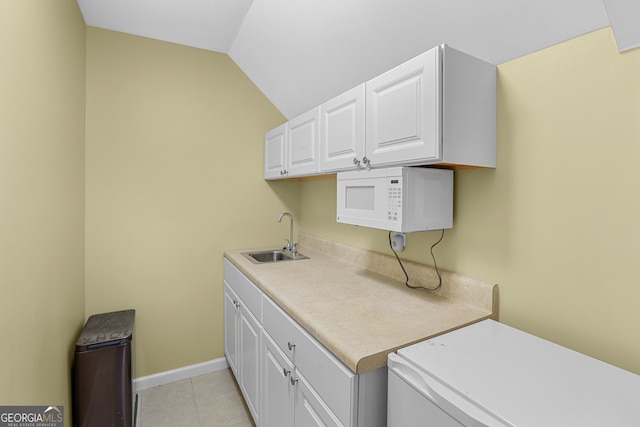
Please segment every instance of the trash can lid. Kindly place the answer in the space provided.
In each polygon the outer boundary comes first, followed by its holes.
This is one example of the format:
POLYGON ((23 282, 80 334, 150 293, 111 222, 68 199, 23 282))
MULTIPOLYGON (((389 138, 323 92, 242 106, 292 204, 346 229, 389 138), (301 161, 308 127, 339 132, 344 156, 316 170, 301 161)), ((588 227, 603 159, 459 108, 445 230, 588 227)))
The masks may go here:
POLYGON ((134 309, 120 311, 93 315, 89 317, 79 338, 76 344, 77 347, 122 340, 131 339, 133 333, 135 312, 134 309))

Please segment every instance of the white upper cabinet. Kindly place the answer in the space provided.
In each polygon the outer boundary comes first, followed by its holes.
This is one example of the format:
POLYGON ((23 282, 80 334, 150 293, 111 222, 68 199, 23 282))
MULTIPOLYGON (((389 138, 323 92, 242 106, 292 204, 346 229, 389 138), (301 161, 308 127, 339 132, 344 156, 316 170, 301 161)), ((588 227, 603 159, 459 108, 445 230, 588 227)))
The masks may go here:
POLYGON ((495 167, 496 117, 496 75, 495 66, 446 46, 441 45, 422 54, 375 78, 366 83, 366 154, 371 166, 444 164, 453 167, 495 167))
POLYGON ((320 170, 319 151, 320 127, 320 108, 317 107, 273 129, 265 134, 265 154, 264 179, 278 179, 312 175, 318 174, 320 170))
POLYGON ((362 84, 325 103, 320 107, 321 111, 320 122, 321 126, 320 137, 320 167, 322 172, 327 172, 354 169, 364 166, 363 159, 365 155, 365 85, 362 84))
POLYGON ((286 149, 285 145, 287 129, 287 124, 285 123, 266 133, 265 137, 264 164, 264 175, 265 179, 274 179, 285 178, 287 170, 286 159, 286 149))
POLYGON ((366 83, 366 154, 371 166, 406 163, 423 163, 441 159, 441 145, 439 144, 441 91, 438 83, 441 70, 441 60, 438 49, 433 49, 379 76, 366 83))
POLYGON ((441 118, 442 122, 441 131, 442 158, 440 164, 463 167, 496 167, 496 66, 442 44, 440 49, 443 60, 443 71, 440 84, 442 88, 441 118))
POLYGON ((289 121, 288 126, 286 146, 287 148, 287 177, 291 177, 317 174, 320 170, 319 154, 320 124, 320 108, 318 107, 289 121))
MULTIPOLYGON (((270 179, 338 172, 352 169, 420 165, 438 165, 454 169, 496 166, 496 66, 442 44, 428 51, 288 122, 285 140, 286 154, 284 160, 273 150, 265 147, 265 178, 270 179)), ((277 145, 279 127, 265 136, 265 145, 277 145)))

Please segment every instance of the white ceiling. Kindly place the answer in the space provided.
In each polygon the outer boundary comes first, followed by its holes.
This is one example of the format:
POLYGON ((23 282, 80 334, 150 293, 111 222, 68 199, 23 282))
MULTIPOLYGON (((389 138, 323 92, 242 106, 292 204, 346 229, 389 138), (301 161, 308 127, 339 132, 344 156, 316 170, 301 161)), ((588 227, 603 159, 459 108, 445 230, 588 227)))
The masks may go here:
POLYGON ((609 25, 609 19, 602 0, 285 0, 77 0, 87 25, 123 32, 228 54, 286 117, 291 118, 392 67, 442 42, 495 64, 499 64, 609 25))
POLYGON ((208 50, 227 53, 235 38, 245 15, 251 6, 253 0, 77 0, 86 24, 87 25, 142 36, 208 50))

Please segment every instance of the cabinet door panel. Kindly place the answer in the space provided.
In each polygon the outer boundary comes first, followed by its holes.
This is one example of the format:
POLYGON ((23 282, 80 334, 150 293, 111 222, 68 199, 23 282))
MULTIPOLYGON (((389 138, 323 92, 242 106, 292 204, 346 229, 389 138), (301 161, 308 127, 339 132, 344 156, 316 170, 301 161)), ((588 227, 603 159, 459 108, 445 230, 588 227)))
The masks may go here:
POLYGON ((295 426, 314 427, 312 426, 325 427, 341 427, 343 426, 337 418, 333 415, 329 409, 311 387, 304 377, 300 374, 296 372, 296 376, 295 415, 295 426))
POLYGON ((321 172, 355 169, 365 165, 361 162, 365 154, 364 142, 365 128, 364 124, 365 98, 365 85, 361 84, 357 87, 344 93, 322 105, 320 120, 321 125, 320 146, 321 172))
POLYGON ((224 289, 224 342, 225 354, 231 369, 236 377, 238 377, 237 359, 238 357, 238 342, 237 338, 238 334, 238 314, 237 305, 238 299, 237 295, 233 292, 225 280, 224 289))
POLYGON ((286 123, 266 133, 265 138, 264 161, 264 179, 276 179, 285 178, 286 164, 286 123))
POLYGON ((240 380, 239 384, 251 413, 257 424, 259 420, 259 372, 260 338, 261 326, 252 314, 242 305, 240 307, 240 338, 239 361, 240 380))
POLYGON ((262 336, 262 364, 261 375, 262 379, 261 386, 261 427, 293 427, 294 393, 295 389, 290 380, 294 370, 292 363, 288 360, 271 339, 269 335, 263 329, 262 336))
POLYGON ((441 105, 442 93, 440 81, 441 69, 440 47, 437 47, 373 79, 366 83, 366 156, 371 160, 371 165, 425 163, 423 162, 441 160, 441 105))
POLYGON ((293 119, 288 124, 288 129, 287 144, 288 148, 287 157, 287 177, 317 174, 319 171, 319 115, 320 108, 318 107, 293 119))

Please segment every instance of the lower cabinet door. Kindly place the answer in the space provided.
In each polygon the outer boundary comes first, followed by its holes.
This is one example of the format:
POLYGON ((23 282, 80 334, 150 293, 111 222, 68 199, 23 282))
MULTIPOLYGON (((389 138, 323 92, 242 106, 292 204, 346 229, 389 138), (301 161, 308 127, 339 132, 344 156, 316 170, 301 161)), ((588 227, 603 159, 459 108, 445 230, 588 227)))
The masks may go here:
POLYGON ((281 351, 266 331, 262 330, 261 383, 261 427, 293 427, 293 423, 294 397, 295 387, 291 380, 294 370, 292 363, 281 351))
POLYGON ((295 426, 308 427, 316 426, 321 427, 344 427, 337 418, 326 405, 312 388, 304 377, 296 371, 294 379, 296 391, 295 396, 295 403, 294 420, 295 426))
POLYGON ((240 337, 239 362, 238 360, 240 375, 239 384, 244 396, 248 407, 256 423, 259 424, 259 364, 261 325, 249 311, 244 306, 240 306, 240 337))
POLYGON ((238 323, 239 319, 238 302, 238 298, 225 281, 224 288, 224 344, 225 354, 229 364, 236 378, 238 378, 237 359, 238 361, 238 323))

